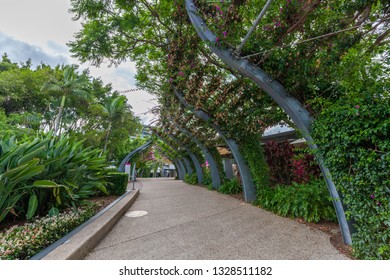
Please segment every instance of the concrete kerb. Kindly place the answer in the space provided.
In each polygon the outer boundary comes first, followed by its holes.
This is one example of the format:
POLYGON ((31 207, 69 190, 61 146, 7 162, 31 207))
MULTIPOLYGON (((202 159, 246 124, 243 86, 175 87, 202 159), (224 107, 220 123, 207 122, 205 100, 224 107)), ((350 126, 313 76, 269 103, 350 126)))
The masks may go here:
POLYGON ((137 197, 140 191, 138 190, 131 190, 127 192, 86 222, 44 250, 33 257, 32 260, 80 260, 93 249, 96 245, 111 229, 130 207, 137 197))

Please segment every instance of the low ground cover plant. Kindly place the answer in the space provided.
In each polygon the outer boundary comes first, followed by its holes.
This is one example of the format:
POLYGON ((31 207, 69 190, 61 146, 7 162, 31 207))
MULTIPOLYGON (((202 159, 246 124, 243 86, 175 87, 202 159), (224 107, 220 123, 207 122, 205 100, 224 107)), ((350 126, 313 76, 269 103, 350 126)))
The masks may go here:
POLYGON ((223 193, 224 194, 237 194, 242 192, 242 187, 238 179, 236 178, 234 178, 230 180, 226 180, 220 187, 219 192, 223 193))
POLYGON ((97 204, 81 207, 74 209, 69 209, 56 215, 47 215, 43 217, 33 219, 33 220, 22 225, 16 225, 0 233, 0 260, 25 260, 30 258, 62 237, 84 222, 91 218, 96 212, 98 208, 97 204))
POLYGON ((197 175, 198 174, 194 173, 190 175, 188 174, 185 175, 184 180, 186 183, 194 185, 198 183, 197 176, 197 175))
POLYGON ((269 210, 283 217, 298 218, 302 218, 308 222, 318 222, 321 220, 336 221, 336 214, 329 193, 323 180, 317 180, 304 184, 300 184, 293 182, 291 186, 279 185, 273 188, 262 189, 255 204, 267 210, 269 210))

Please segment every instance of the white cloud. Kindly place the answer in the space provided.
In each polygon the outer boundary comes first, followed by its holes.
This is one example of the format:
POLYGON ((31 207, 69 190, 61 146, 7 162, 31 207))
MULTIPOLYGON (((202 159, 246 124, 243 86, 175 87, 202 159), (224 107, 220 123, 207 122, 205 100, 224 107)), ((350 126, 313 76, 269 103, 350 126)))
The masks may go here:
POLYGON ((33 65, 36 66, 43 62, 48 65, 55 66, 59 64, 64 64, 69 63, 68 58, 63 55, 59 54, 49 54, 44 51, 41 47, 29 44, 15 39, 1 32, 0 33, 0 49, 1 55, 7 53, 11 61, 16 62, 24 62, 31 58, 33 65))
MULTIPOLYGON (((42 60, 45 64, 55 65, 64 63, 79 64, 82 69, 89 68, 92 77, 101 78, 105 84, 111 83, 115 90, 122 91, 136 88, 134 76, 136 72, 135 63, 131 62, 125 63, 116 68, 104 64, 98 68, 91 66, 87 63, 81 65, 78 61, 71 57, 66 43, 73 40, 73 34, 77 32, 80 28, 81 24, 72 20, 72 16, 68 11, 70 7, 70 1, 66 0, 1 0, 0 19, 0 52, 3 53, 6 51, 11 59, 16 62, 25 61, 30 57, 35 65, 39 64, 42 60)), ((142 115, 156 105, 156 102, 152 100, 153 96, 145 92, 134 92, 130 94, 126 94, 135 114, 139 115, 146 125, 154 116, 150 114, 142 115)))

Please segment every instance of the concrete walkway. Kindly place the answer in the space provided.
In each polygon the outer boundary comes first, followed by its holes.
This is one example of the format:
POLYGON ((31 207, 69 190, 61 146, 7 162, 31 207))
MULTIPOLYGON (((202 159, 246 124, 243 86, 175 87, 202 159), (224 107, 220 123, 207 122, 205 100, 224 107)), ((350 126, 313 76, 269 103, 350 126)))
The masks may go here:
POLYGON ((127 260, 132 259, 234 259, 349 259, 337 251, 330 243, 328 235, 287 218, 283 218, 228 196, 196 186, 189 185, 181 181, 177 181, 171 178, 160 178, 156 179, 140 179, 143 185, 138 197, 128 211, 142 210, 149 213, 140 217, 131 217, 123 216, 105 237, 85 258, 106 260, 117 259, 127 260))

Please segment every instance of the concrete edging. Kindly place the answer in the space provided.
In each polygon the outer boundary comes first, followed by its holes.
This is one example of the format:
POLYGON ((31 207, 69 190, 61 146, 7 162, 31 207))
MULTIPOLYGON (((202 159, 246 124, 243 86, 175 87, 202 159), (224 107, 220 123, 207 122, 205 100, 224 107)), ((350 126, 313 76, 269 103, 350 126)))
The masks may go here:
POLYGON ((98 217, 90 223, 74 234, 69 234, 63 237, 61 244, 39 259, 44 260, 79 260, 84 258, 111 229, 130 207, 137 197, 139 193, 139 189, 133 191, 129 191, 111 206, 110 205, 106 208, 102 210, 103 214, 98 217))

